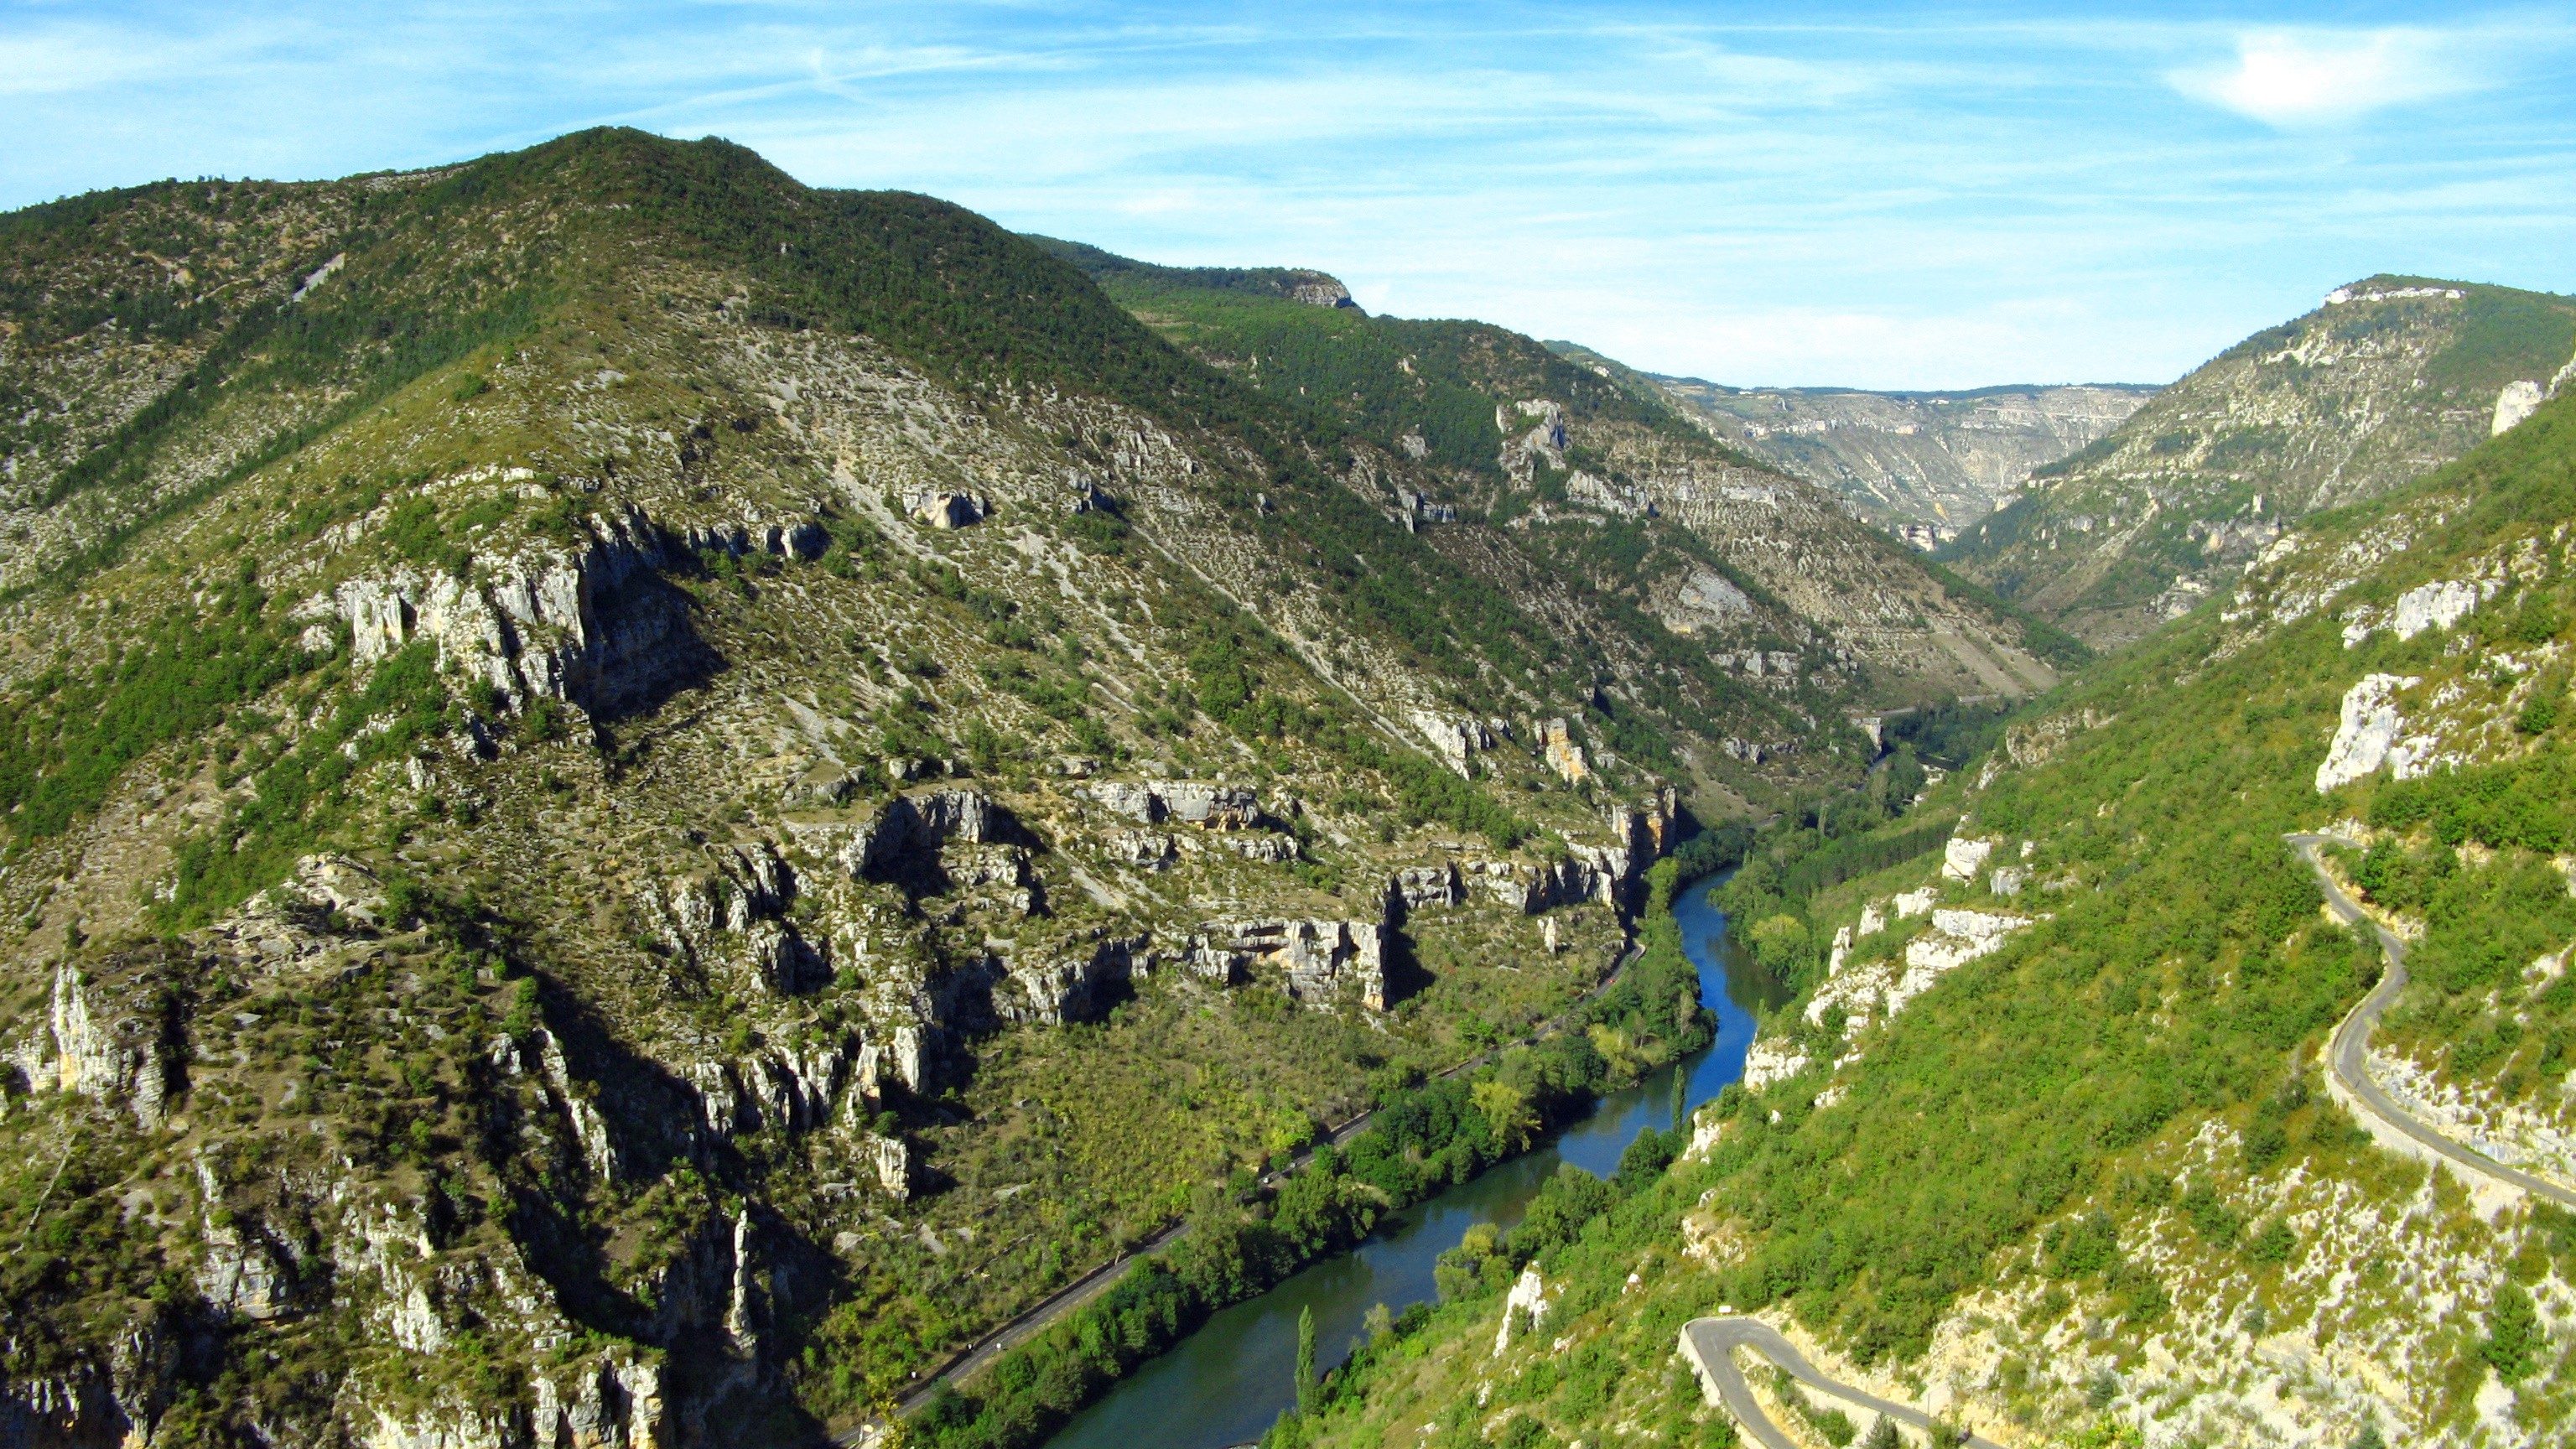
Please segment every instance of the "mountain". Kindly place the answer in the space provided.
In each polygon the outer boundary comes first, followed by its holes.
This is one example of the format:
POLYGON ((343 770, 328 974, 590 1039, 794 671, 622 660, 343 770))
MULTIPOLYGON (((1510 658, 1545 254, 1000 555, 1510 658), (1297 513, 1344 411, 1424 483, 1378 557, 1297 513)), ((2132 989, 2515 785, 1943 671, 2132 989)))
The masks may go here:
MULTIPOLYGON (((1586 579, 1607 598, 1692 640, 1738 677, 1773 690, 1793 686, 1823 709, 1864 712, 1960 695, 2016 697, 2044 687, 2083 651, 2054 632, 1912 556, 1854 517, 1838 496, 1710 436, 1661 393, 1561 356, 1536 340, 1486 323, 1371 317, 1321 272, 1162 268, 1076 244, 1039 240, 1087 271, 1111 297, 1194 357, 1308 419, 1312 430, 1346 436, 1350 471, 1398 517, 1412 516, 1433 546, 1465 558, 1498 532, 1558 576, 1586 579), (1416 464, 1415 482, 1386 475, 1392 462, 1416 464)), ((1746 738, 1741 748, 1767 755, 1778 744, 1746 738)))
POLYGON ((1877 1429, 1862 1393, 2004 1443, 2270 1445, 2553 1443, 2576 1402, 2568 1326, 2576 1253, 2570 1093, 2576 772, 2568 661, 2576 601, 2576 399, 2560 398, 2461 459, 2369 502, 2315 514, 2283 533, 2224 601, 2095 666, 2009 723, 1987 761, 1932 788, 1908 816, 1838 831, 1790 819, 1759 836, 1721 897, 1733 915, 1740 968, 1773 972, 1793 999, 1764 1022, 1743 1083, 1604 1183, 1568 1172, 1510 1233, 1473 1236, 1444 1263, 1444 1303, 1375 1337, 1272 1444, 1743 1442, 1675 1348, 1685 1322, 1754 1323, 1731 1340, 1758 1415, 1835 1444, 1877 1429), (2382 934, 2403 949, 2409 976, 2352 1059, 2325 1049, 2383 973, 2382 934), (2348 930, 2289 836, 2325 831, 2320 870, 2374 927, 2348 930), (1803 1387, 1771 1372, 1784 1339, 1815 1366, 1803 1387), (2363 1073, 2385 1106, 2358 1096, 2346 1066, 2363 1073))
MULTIPOLYGON (((931 198, 809 189, 725 143, 589 131, 510 156, 321 184, 166 183, 0 218, 0 1438, 15 1444, 679 1445, 810 1441, 901 1394, 950 1352, 1184 1217, 1272 1273, 1366 1228, 1376 1197, 1283 1236, 1255 1185, 1316 1135, 1527 1030, 1565 1019, 1607 1044, 1552 1078, 1534 1113, 1668 1056, 1704 1029, 1654 961, 1615 981, 1647 869, 1697 807, 1713 816, 1857 781, 1874 747, 1840 717, 1950 690, 1969 676, 1948 655, 1909 672, 1676 531, 1643 547, 1669 574, 1703 570, 1708 627, 1615 567, 1632 520, 1564 501, 1566 444, 1525 388, 1425 421, 1472 469, 1419 460, 1176 350, 1082 271, 931 198), (1473 503, 1599 523, 1551 531, 1468 517, 1460 480, 1494 481, 1473 503)), ((2020 625, 1851 532, 1850 561, 1918 610, 2014 660, 2020 625)))
POLYGON ((1472 1079, 1528 1128, 1449 1143, 1439 1172, 1469 1172, 1580 1100, 1705 1037, 1677 951, 1627 958, 1650 864, 1704 818, 1774 811, 1866 778, 1881 711, 2046 687, 2069 641, 1867 529, 1835 503, 1499 328, 1364 317, 1330 277, 1291 270, 1168 271, 1016 236, 930 197, 806 188, 739 147, 604 129, 452 167, 309 184, 177 182, 81 197, 0 217, 0 1097, 2 1437, 11 1443, 597 1445, 805 1442, 861 1419, 1054 1290, 1173 1226, 1234 1294, 1345 1242, 1440 1175, 1406 1166, 1327 1203, 1271 1194, 1261 1178, 1363 1108, 1465 1093, 1460 1068, 1552 1021, 1581 1047, 1472 1079))
MULTIPOLYGON (((1927 551, 1956 537, 1961 529, 2013 498, 2034 472, 2101 440, 2158 391, 2143 385, 1998 386, 1964 391, 1886 392, 1833 388, 1734 388, 1693 378, 1631 373, 1641 384, 1656 389, 1728 444, 1789 473, 1836 489, 1866 516, 1927 551)), ((1577 343, 1550 342, 1550 348, 1606 375, 1629 370, 1577 343)))
POLYGON ((2244 341, 2165 390, 2107 438, 2037 471, 2021 497, 1961 534, 1939 556, 1962 572, 2099 646, 2127 643, 2219 591, 2289 523, 2315 510, 2368 501, 2460 456, 2538 400, 2576 359, 2576 299, 2501 287, 2379 275, 2335 290, 2317 310, 2244 341))

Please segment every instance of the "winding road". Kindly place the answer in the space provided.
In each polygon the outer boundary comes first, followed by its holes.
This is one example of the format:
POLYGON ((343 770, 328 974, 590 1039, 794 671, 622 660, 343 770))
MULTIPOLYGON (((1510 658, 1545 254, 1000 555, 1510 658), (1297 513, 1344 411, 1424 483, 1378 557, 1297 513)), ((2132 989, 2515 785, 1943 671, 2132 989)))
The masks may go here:
MULTIPOLYGON (((1782 1368, 1803 1385, 1860 1406, 1928 1435, 1934 1421, 1920 1410, 1877 1397, 1823 1375, 1771 1324, 1751 1317, 1729 1316, 1696 1318, 1683 1326, 1680 1337, 1680 1350, 1693 1365, 1705 1386, 1739 1423, 1749 1438, 1768 1449, 1801 1449, 1797 1441, 1766 1413, 1734 1358, 1735 1349, 1748 1348, 1782 1368)), ((2002 1449, 1994 1441, 1972 1434, 1965 1442, 1972 1449, 2002 1449)))
POLYGON ((2378 983, 2338 1026, 2328 1044, 2328 1068, 2339 1085, 2374 1118, 2415 1145, 2470 1175, 2570 1208, 2576 1208, 2576 1192, 2499 1162, 2446 1136, 2403 1110, 2368 1074, 2368 1043, 2385 1011, 2407 984, 2404 942, 2369 917, 2326 868, 2318 852, 2321 845, 2354 843, 2335 836, 2303 833, 2285 837, 2317 877, 2331 912, 2346 924, 2368 924, 2381 945, 2387 965, 2378 983))

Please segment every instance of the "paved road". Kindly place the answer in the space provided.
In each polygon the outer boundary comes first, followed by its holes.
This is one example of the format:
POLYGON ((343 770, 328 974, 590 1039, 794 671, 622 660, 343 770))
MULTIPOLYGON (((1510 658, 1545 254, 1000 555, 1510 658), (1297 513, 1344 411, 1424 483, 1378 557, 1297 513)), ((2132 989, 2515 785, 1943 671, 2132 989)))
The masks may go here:
POLYGON ((2336 1080, 2374 1116, 2419 1146, 2473 1175, 2576 1209, 2576 1192, 2498 1162, 2446 1136, 2406 1112, 2368 1075, 2368 1043, 2385 1011, 2407 984, 2404 943, 2387 929, 2370 920, 2325 868, 2317 850, 2325 844, 2352 844, 2338 837, 2316 834, 2294 834, 2286 837, 2317 877, 2332 913, 2348 924, 2368 924, 2382 947, 2386 965, 2380 981, 2338 1026, 2328 1046, 2328 1065, 2336 1080))
MULTIPOLYGON (((926 1405, 941 1383, 960 1383, 1059 1319, 1095 1299, 1114 1285, 1137 1258, 1160 1251, 1182 1231, 1186 1223, 1176 1222, 1038 1303, 956 1356, 898 1402, 897 1413, 907 1418, 926 1405)), ((1563 1014, 1514 1042, 1452 1066, 1436 1075, 1446 1077, 1477 1067, 1509 1047, 1535 1041, 1608 989, 1642 953, 1642 945, 1631 941, 1608 974, 1563 1014)), ((884 1426, 868 1419, 832 1435, 834 1444, 847 1447, 873 1440, 884 1426)), ((1373 1113, 1363 1113, 1333 1128, 1326 1140, 1336 1147, 1346 1145, 1366 1129, 1373 1113)), ((1275 1185, 1311 1159, 1311 1149, 1263 1177, 1264 1185, 1275 1185)))
MULTIPOLYGON (((1748 1348, 1786 1370, 1805 1386, 1862 1406, 1928 1435, 1932 1421, 1923 1411, 1877 1397, 1822 1375, 1780 1332, 1767 1323, 1750 1317, 1722 1316, 1691 1320, 1681 1331, 1681 1349, 1705 1383, 1751 1439, 1768 1449, 1800 1449, 1796 1441, 1765 1413, 1733 1357, 1735 1349, 1748 1348)), ((1993 1441, 1972 1434, 1966 1443, 1974 1449, 2002 1449, 1993 1441)))

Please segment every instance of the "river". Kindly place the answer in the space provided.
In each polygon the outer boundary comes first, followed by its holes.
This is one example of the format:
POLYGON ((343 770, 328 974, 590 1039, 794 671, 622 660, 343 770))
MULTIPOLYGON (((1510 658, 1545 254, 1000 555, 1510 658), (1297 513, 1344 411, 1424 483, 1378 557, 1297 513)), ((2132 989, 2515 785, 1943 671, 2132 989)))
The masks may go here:
POLYGON ((1261 1296, 1222 1310, 1174 1349, 1150 1361, 1070 1422, 1050 1443, 1050 1449, 1223 1449, 1257 1440, 1292 1401, 1296 1327, 1301 1311, 1313 1311, 1322 1368, 1344 1360, 1371 1306, 1384 1302, 1393 1312, 1434 1297, 1433 1265, 1478 1222, 1514 1225, 1537 1188, 1565 1161, 1606 1177, 1642 1127, 1671 1125, 1677 1075, 1686 1109, 1709 1099, 1741 1075, 1765 984, 1751 970, 1733 971, 1725 917, 1708 897, 1717 877, 1687 886, 1674 910, 1688 954, 1698 969, 1701 999, 1717 1017, 1717 1036, 1709 1046, 1596 1103, 1592 1113, 1563 1129, 1551 1143, 1383 1221, 1373 1237, 1353 1251, 1312 1265, 1261 1296))

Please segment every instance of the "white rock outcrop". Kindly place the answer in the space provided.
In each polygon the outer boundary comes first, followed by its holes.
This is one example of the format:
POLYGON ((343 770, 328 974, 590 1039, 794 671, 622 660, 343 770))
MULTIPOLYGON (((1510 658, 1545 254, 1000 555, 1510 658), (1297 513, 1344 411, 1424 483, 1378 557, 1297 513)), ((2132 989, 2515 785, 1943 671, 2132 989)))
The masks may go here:
POLYGON ((2501 575, 2478 580, 2436 580, 2407 591, 2385 610, 2372 606, 2359 606, 2349 613, 2341 635, 2346 649, 2358 647, 2384 626, 2405 642, 2433 629, 2450 629, 2503 588, 2501 575))
POLYGON ((1805 1070, 1808 1064, 1807 1057, 1794 1041, 1780 1038, 1766 1038, 1755 1042, 1748 1052, 1741 1085, 1749 1092, 1758 1093, 1805 1070))
POLYGON ((1995 841, 1954 836, 1945 846, 1942 875, 1950 879, 1963 882, 1975 880, 1995 850, 1995 841))
POLYGON ((1411 712, 1412 721, 1440 758, 1462 777, 1472 777, 1471 757, 1476 752, 1495 748, 1491 729, 1483 722, 1471 717, 1442 715, 1436 711, 1417 709, 1411 712))
POLYGON ((1544 1280, 1536 1265, 1527 1264, 1507 1296, 1493 1352, 1498 1356, 1509 1348, 1516 1319, 1526 1316, 1525 1329, 1534 1331, 1544 1317, 1549 1306, 1544 1280))
MULTIPOLYGON (((1933 912, 1933 929, 1907 943, 1902 962, 1872 961, 1835 970, 1806 1006, 1803 1017, 1811 1024, 1824 1024, 1829 1013, 1840 1010, 1847 1030, 1855 1031, 1896 1014, 1951 970, 1999 950, 2009 936, 2033 923, 2030 917, 1994 912, 1944 908, 1933 912)), ((1772 1069, 1784 1077, 1804 1068, 1805 1060, 1793 1046, 1757 1042, 1755 1056, 1770 1045, 1777 1060, 1772 1069)), ((1750 1059, 1745 1082, 1753 1090, 1750 1059)))
POLYGON ((627 584, 659 563, 665 551, 661 535, 640 511, 589 521, 587 547, 476 563, 479 579, 409 570, 351 579, 297 609, 299 619, 337 616, 349 631, 353 662, 369 665, 418 640, 434 644, 442 670, 488 685, 516 705, 544 696, 583 706, 628 695, 678 664, 678 656, 665 645, 687 625, 680 606, 662 595, 628 590, 627 584))
POLYGON ((2541 384, 2534 380, 2513 380, 2501 389, 2494 407, 2491 425, 2491 436, 2499 436, 2521 423, 2538 410, 2545 398, 2541 384))
POLYGON ((2339 727, 2315 776, 2315 790, 2324 793, 2376 772, 2397 747, 2405 722, 2393 702, 2398 692, 2421 683, 2421 677, 2376 673, 2364 677, 2347 692, 2342 702, 2339 727))

